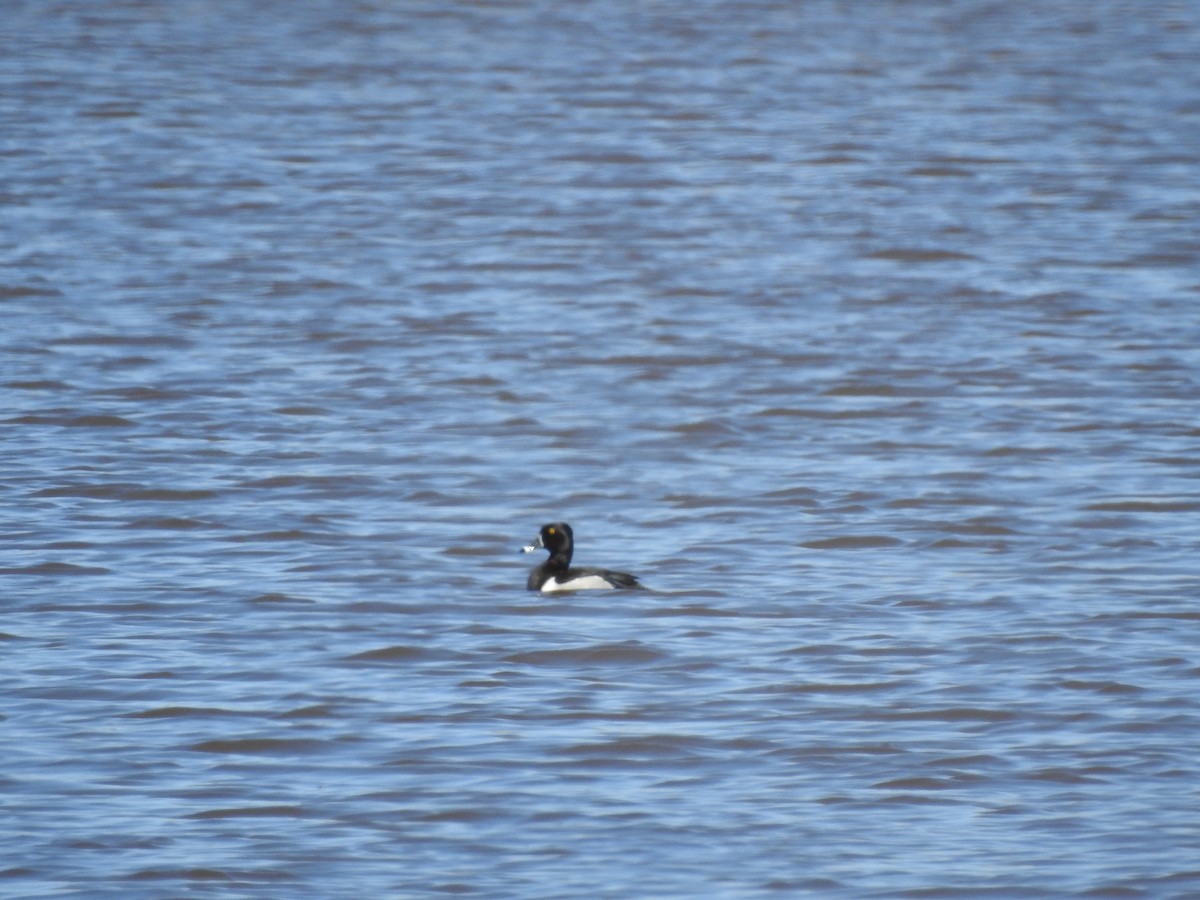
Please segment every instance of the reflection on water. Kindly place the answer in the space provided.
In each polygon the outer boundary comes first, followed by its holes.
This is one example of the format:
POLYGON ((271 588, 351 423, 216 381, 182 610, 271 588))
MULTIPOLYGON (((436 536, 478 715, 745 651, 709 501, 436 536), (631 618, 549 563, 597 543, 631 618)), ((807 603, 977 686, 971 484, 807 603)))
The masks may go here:
POLYGON ((0 278, 4 560, 5 895, 208 896, 743 896, 777 894, 1195 895, 1198 587, 1197 266, 1198 16, 1187 6, 946 4, 702 3, 464 6, 310 3, 288 8, 62 1, 10 9, 0 75, 5 237, 0 278), (581 562, 635 572, 653 591, 527 594, 520 545, 542 521, 573 523, 581 562))

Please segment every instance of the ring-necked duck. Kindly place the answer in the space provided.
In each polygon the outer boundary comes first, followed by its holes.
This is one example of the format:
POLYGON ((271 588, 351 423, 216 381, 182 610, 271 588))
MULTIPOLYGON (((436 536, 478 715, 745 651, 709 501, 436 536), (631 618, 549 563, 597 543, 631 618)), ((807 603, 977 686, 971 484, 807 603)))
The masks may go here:
POLYGON ((540 549, 549 550, 549 559, 530 571, 526 589, 545 592, 590 589, 644 589, 635 576, 595 567, 570 567, 573 551, 573 531, 567 523, 558 522, 544 525, 533 543, 524 547, 522 552, 527 553, 540 549))

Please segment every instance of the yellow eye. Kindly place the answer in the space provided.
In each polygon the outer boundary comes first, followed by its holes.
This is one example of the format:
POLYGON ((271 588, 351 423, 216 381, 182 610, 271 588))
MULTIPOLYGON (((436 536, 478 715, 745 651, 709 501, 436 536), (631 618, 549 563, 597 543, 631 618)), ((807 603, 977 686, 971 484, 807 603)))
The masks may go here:
POLYGON ((555 534, 555 529, 552 527, 547 529, 547 533, 552 535, 555 534))

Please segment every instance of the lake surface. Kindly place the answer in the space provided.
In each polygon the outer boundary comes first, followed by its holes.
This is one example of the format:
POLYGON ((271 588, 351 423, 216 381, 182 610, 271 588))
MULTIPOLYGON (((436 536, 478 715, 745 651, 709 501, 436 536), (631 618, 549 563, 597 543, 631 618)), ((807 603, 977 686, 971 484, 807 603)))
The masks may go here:
POLYGON ((186 2, 6 2, 0 28, 0 610, 0 897, 84 897, 1195 897, 1200 895, 1200 13, 1197 3, 791 2, 186 2), (574 524, 578 562, 636 572, 651 592, 527 593, 522 545, 554 519, 574 524))

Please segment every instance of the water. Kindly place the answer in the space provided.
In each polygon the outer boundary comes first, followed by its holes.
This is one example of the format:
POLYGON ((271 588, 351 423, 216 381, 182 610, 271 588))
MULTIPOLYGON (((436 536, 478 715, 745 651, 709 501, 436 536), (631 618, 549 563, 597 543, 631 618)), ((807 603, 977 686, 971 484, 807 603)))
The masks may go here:
POLYGON ((331 897, 1196 896, 1200 891, 1200 568, 1200 240, 1200 10, 1194 4, 705 2, 535 4, 92 2, 8 2, 0 26, 0 318, 3 752, 0 893, 6 897, 331 897), (519 547, 554 518, 574 524, 580 561, 634 571, 654 592, 529 595, 519 547))

